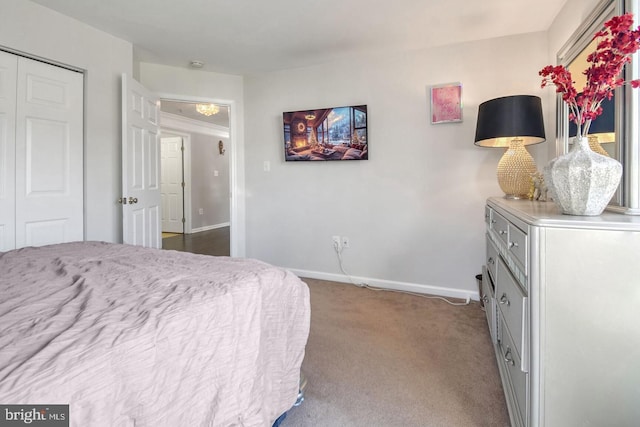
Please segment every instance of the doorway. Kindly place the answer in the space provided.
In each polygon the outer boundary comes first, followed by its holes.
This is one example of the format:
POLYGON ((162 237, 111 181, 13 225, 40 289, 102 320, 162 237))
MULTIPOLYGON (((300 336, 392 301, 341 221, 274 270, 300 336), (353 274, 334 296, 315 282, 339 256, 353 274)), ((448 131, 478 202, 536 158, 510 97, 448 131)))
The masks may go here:
POLYGON ((161 188, 162 198, 163 248, 213 255, 226 256, 230 255, 231 213, 230 156, 232 151, 227 149, 231 143, 229 133, 229 106, 215 103, 201 103, 179 100, 161 99, 161 109, 162 173, 161 188), (199 106, 206 108, 198 111, 199 106))

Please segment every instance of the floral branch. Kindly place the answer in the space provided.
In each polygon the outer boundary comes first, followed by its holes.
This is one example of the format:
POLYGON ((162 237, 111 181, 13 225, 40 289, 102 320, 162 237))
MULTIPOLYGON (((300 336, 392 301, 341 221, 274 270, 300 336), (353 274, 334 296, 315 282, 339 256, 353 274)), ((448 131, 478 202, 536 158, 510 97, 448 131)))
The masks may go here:
POLYGON ((567 103, 570 112, 569 120, 576 123, 578 130, 578 136, 587 135, 591 121, 596 119, 603 111, 601 104, 604 99, 612 99, 616 88, 628 83, 634 88, 640 87, 640 79, 626 82, 620 77, 622 71, 626 63, 630 62, 633 54, 640 49, 640 26, 633 30, 633 16, 631 13, 613 17, 604 24, 604 29, 595 33, 594 40, 598 39, 596 50, 587 57, 587 61, 590 65, 583 73, 587 78, 585 86, 580 93, 576 90, 571 73, 565 66, 546 66, 538 74, 543 77, 541 88, 554 84, 558 93, 562 94, 562 99, 567 103))

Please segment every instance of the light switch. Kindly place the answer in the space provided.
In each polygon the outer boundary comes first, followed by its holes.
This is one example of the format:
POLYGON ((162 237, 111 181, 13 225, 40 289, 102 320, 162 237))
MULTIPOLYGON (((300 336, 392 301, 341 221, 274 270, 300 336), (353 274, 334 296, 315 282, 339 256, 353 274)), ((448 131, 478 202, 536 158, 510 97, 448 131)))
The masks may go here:
POLYGON ((214 170, 214 175, 215 177, 219 176, 219 172, 218 170, 214 170))
POLYGON ((265 160, 263 163, 263 170, 266 172, 270 172, 270 161, 265 160))

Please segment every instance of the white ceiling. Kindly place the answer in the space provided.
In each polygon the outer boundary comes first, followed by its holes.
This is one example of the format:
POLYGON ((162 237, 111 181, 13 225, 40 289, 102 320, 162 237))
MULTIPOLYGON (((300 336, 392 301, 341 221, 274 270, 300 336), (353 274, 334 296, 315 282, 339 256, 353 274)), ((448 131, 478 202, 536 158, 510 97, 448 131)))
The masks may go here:
POLYGON ((360 54, 419 49, 482 39, 547 30, 566 0, 320 0, 313 1, 302 0, 31 0, 133 43, 137 59, 146 62, 187 67, 191 60, 204 61, 204 70, 243 75, 282 69, 302 67, 360 54))

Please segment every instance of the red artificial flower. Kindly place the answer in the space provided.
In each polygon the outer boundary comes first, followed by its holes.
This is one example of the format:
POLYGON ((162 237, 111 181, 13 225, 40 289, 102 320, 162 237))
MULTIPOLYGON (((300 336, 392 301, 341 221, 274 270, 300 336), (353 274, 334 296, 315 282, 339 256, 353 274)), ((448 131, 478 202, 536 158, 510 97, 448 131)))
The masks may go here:
MULTIPOLYGON (((561 65, 555 66, 547 65, 538 74, 543 77, 541 87, 551 84, 556 85, 556 92, 562 94, 562 98, 569 106, 569 120, 575 122, 578 128, 578 135, 587 135, 590 123, 602 113, 601 103, 605 99, 612 99, 615 89, 626 83, 620 76, 625 64, 631 61, 631 56, 640 49, 640 26, 633 31, 633 16, 631 13, 613 17, 604 24, 604 28, 595 34, 594 39, 600 39, 594 52, 588 55, 587 60, 590 65, 583 73, 587 78, 586 85, 579 94, 575 87, 571 74, 567 68, 561 65)), ((629 82, 632 88, 640 88, 640 79, 629 82)))

